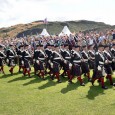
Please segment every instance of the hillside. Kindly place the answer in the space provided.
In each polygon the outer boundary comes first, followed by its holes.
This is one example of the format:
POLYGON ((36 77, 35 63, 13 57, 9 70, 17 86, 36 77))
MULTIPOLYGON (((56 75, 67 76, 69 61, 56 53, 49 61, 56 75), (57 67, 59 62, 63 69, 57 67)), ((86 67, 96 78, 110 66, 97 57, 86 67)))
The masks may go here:
MULTIPOLYGON (((52 35, 53 34, 59 34, 63 28, 63 26, 67 25, 69 28, 71 32, 85 31, 94 30, 98 31, 99 30, 110 29, 114 29, 115 27, 115 26, 108 25, 104 23, 100 22, 89 21, 85 20, 81 20, 79 21, 74 21, 58 22, 59 21, 53 22, 48 22, 47 27, 48 32, 52 35)), ((36 21, 31 23, 25 24, 20 24, 6 28, 0 28, 0 37, 6 37, 10 36, 11 37, 16 37, 14 36, 20 37, 30 35, 35 35, 41 33, 42 29, 46 27, 46 25, 42 22, 44 21, 36 21)))

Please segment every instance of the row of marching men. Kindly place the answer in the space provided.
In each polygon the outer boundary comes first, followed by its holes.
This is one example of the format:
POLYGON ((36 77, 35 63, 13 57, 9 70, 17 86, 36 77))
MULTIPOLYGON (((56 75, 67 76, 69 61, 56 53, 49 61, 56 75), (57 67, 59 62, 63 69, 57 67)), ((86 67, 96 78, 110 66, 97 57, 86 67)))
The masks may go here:
POLYGON ((61 75, 63 78, 66 74, 68 77, 68 82, 72 84, 72 79, 76 76, 81 86, 85 86, 85 85, 82 78, 82 74, 87 77, 88 81, 92 83, 93 86, 96 79, 101 85, 103 89, 107 89, 107 88, 104 83, 104 77, 110 81, 110 85, 111 85, 115 86, 113 82, 112 75, 115 70, 115 44, 112 45, 112 48, 109 47, 109 45, 104 45, 100 44, 98 47, 98 51, 95 51, 93 45, 89 45, 87 49, 87 45, 82 46, 82 50, 81 51, 81 46, 75 44, 72 48, 71 50, 70 46, 66 43, 62 44, 61 47, 56 44, 52 45, 48 43, 47 44, 45 50, 41 43, 38 44, 36 44, 36 49, 35 49, 33 54, 31 54, 28 50, 28 44, 23 44, 18 47, 19 48, 14 48, 14 45, 12 44, 9 45, 10 48, 4 53, 4 46, 0 44, 0 71, 2 71, 5 75, 4 70, 4 63, 8 63, 7 64, 10 68, 9 72, 13 75, 13 70, 16 65, 16 60, 18 56, 19 67, 19 71, 20 73, 22 68, 24 77, 27 73, 30 78, 31 65, 30 64, 31 60, 33 61, 34 69, 34 73, 40 77, 44 80, 45 80, 45 74, 49 74, 52 81, 56 76, 58 84, 59 83, 61 83, 61 75), (93 75, 91 78, 90 72, 91 68, 93 71, 93 75), (60 70, 62 69, 65 71, 60 75, 60 70), (45 71, 49 69, 49 72, 45 71))

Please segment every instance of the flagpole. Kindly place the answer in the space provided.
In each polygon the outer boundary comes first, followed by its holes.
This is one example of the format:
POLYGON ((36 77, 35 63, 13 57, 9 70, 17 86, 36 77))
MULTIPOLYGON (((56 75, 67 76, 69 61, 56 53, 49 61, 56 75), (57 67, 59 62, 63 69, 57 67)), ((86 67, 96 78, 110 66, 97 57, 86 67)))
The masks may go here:
POLYGON ((47 29, 47 22, 46 24, 46 31, 47 29))
POLYGON ((45 27, 47 31, 47 18, 45 18, 44 21, 45 27))

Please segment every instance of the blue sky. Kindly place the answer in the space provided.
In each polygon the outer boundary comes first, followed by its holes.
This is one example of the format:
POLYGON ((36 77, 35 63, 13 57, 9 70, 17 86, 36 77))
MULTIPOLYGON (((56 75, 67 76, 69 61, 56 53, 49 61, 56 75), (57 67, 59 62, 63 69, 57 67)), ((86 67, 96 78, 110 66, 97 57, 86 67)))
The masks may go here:
POLYGON ((60 21, 77 20, 91 20, 100 22, 104 22, 108 24, 115 25, 115 13, 114 15, 115 7, 115 0, 0 0, 0 27, 6 27, 17 24, 22 23, 27 23, 38 20, 42 20, 46 18, 46 16, 49 21, 60 21))

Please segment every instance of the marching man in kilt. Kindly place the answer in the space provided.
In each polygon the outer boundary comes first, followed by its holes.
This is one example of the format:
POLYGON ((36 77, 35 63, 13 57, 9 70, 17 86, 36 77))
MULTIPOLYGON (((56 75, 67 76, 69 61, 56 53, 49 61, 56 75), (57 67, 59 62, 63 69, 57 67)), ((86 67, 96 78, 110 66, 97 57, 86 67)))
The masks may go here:
POLYGON ((105 70, 104 66, 106 62, 107 63, 106 57, 105 59, 103 52, 104 48, 104 45, 100 44, 99 43, 98 50, 95 55, 95 67, 92 79, 92 84, 93 86, 95 81, 97 78, 99 82, 100 80, 101 86, 103 89, 107 89, 107 88, 104 83, 105 70))
MULTIPOLYGON (((60 55, 61 53, 62 58, 66 57, 64 56, 65 54, 65 50, 64 43, 61 43, 61 44, 59 51, 60 55)), ((65 64, 64 61, 61 61, 60 65, 63 70, 64 70, 65 66, 64 68, 65 64)), ((64 72, 60 75, 64 78, 66 72, 64 72)))
POLYGON ((8 65, 10 68, 9 72, 12 74, 13 74, 13 70, 16 65, 15 63, 15 59, 17 55, 15 49, 14 50, 14 46, 15 45, 11 44, 8 46, 11 47, 7 50, 6 54, 7 56, 7 60, 6 60, 8 65))
POLYGON ((71 77, 71 71, 72 67, 71 60, 71 55, 69 51, 69 48, 67 47, 69 47, 67 43, 66 44, 65 42, 64 47, 65 51, 64 49, 62 56, 63 54, 63 71, 64 69, 63 75, 67 74, 68 78, 69 81, 71 77))
POLYGON ((54 76, 56 76, 58 84, 59 83, 61 83, 60 76, 59 77, 60 69, 60 64, 62 60, 62 57, 59 52, 59 46, 56 44, 55 43, 54 50, 51 56, 51 60, 50 65, 51 63, 52 72, 53 76, 51 76, 52 81, 54 78, 54 76))
POLYGON ((74 76, 77 76, 78 81, 79 81, 81 86, 85 86, 85 83, 84 85, 83 81, 81 77, 82 73, 81 65, 82 59, 80 52, 80 46, 79 45, 75 45, 73 48, 72 52, 71 50, 72 54, 71 53, 72 57, 72 75, 69 81, 71 84, 72 82, 72 80, 74 76))
POLYGON ((24 68, 24 62, 22 58, 23 57, 24 45, 20 45, 17 52, 18 57, 19 61, 19 71, 18 71, 20 74, 22 68, 23 70, 24 68))
POLYGON ((112 75, 112 67, 111 66, 113 58, 111 53, 109 49, 109 45, 105 45, 104 54, 105 57, 107 61, 107 63, 105 63, 105 69, 107 74, 106 78, 109 79, 110 83, 110 85, 111 85, 115 86, 114 82, 113 84, 112 75))
POLYGON ((115 43, 113 43, 111 50, 112 56, 113 58, 112 63, 112 69, 114 73, 115 69, 115 43))
POLYGON ((52 47, 48 42, 46 46, 45 52, 47 56, 46 63, 46 71, 47 71, 48 68, 50 71, 50 72, 46 72, 46 73, 51 74, 49 73, 52 71, 49 61, 51 57, 52 53, 52 48, 50 47, 52 47))
POLYGON ((2 74, 6 74, 4 72, 4 68, 5 60, 3 60, 7 57, 6 56, 4 53, 4 46, 0 44, 0 71, 4 73, 2 74))
POLYGON ((32 77, 30 75, 31 68, 30 64, 31 56, 28 50, 28 46, 29 46, 26 42, 24 45, 24 50, 22 55, 23 55, 22 59, 24 63, 23 75, 25 76, 27 72, 28 73, 28 77, 32 77))
POLYGON ((92 68, 94 71, 95 59, 95 52, 93 48, 94 47, 92 43, 91 45, 88 46, 89 51, 88 49, 89 62, 89 66, 91 70, 92 68))
POLYGON ((86 77, 87 75, 88 81, 91 81, 90 74, 89 62, 88 64, 89 60, 89 59, 87 47, 88 46, 84 45, 82 46, 83 50, 81 53, 82 57, 82 61, 83 60, 81 65, 82 67, 82 75, 83 73, 86 77))
MULTIPOLYGON (((42 78, 44 80, 46 79, 44 78, 45 72, 45 65, 46 57, 47 57, 44 51, 44 48, 42 44, 39 44, 39 51, 36 52, 37 55, 36 56, 37 68, 36 66, 37 70, 39 70, 38 76, 42 78)), ((37 49, 38 49, 38 48, 37 47, 37 49)))
POLYGON ((36 51, 35 49, 33 58, 34 66, 34 72, 35 76, 38 70, 39 64, 38 58, 39 52, 39 48, 40 50, 39 44, 36 44, 36 51))
POLYGON ((94 74, 95 62, 95 54, 94 45, 92 44, 88 46, 88 50, 89 62, 89 66, 90 70, 92 70, 94 74))

